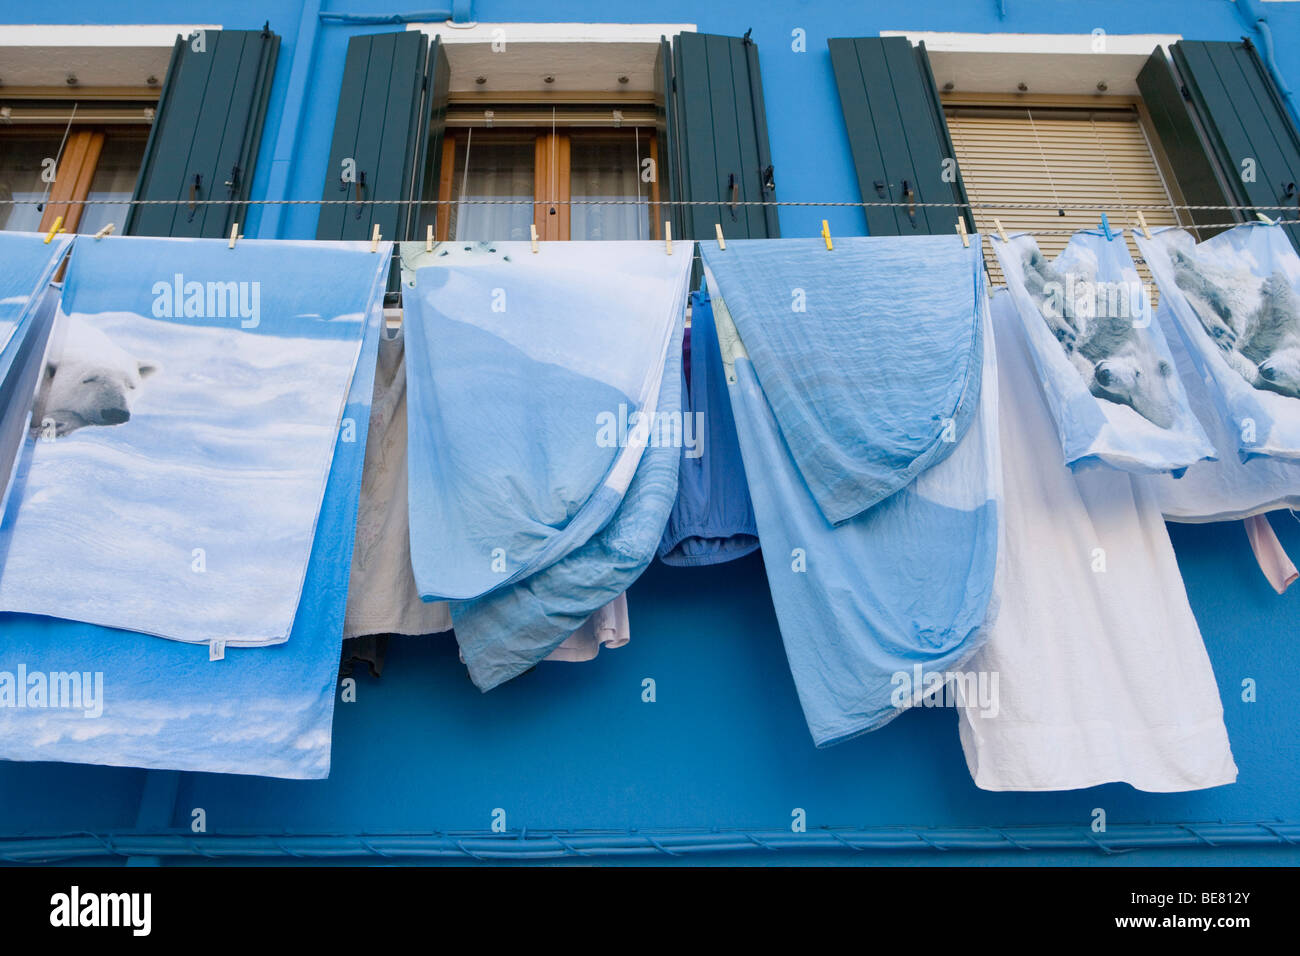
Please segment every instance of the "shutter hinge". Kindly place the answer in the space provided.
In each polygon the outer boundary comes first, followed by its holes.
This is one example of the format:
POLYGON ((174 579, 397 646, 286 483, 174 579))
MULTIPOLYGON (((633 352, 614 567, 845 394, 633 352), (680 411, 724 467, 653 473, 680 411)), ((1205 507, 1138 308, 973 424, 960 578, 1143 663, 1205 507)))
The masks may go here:
POLYGON ((1250 51, 1254 51, 1254 45, 1249 37, 1243 36, 1242 41, 1244 49, 1250 51))
POLYGON ((239 179, 240 171, 239 166, 236 164, 232 167, 230 179, 224 182, 229 192, 229 197, 233 199, 239 187, 239 179))
POLYGON ((1182 96, 1184 100, 1191 101, 1191 97, 1190 92, 1186 84, 1182 84, 1179 89, 1182 96))
POLYGON ((770 164, 761 171, 761 178, 762 186, 765 191, 770 191, 775 189, 774 172, 774 166, 770 164))
POLYGON ((751 37, 753 28, 749 27, 743 36, 742 41, 746 46, 750 46, 754 45, 751 37))
POLYGON ((262 39, 269 39, 271 35, 269 24, 269 20, 264 22, 264 25, 261 32, 262 39))

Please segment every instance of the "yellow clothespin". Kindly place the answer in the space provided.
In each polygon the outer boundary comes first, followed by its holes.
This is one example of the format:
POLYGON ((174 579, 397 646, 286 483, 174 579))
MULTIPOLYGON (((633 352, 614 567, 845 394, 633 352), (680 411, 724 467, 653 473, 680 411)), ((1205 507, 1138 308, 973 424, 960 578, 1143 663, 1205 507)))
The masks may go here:
POLYGON ((715 223, 715 231, 716 237, 720 250, 725 250, 726 246, 721 226, 719 223, 715 223))
POLYGON ((62 232, 62 225, 64 218, 61 214, 56 219, 51 229, 47 234, 44 240, 44 244, 49 244, 57 233, 62 232))
POLYGON ((963 218, 959 217, 956 223, 956 232, 960 235, 963 246, 969 248, 969 239, 964 220, 963 218))
POLYGON ((228 248, 234 250, 238 236, 239 225, 236 221, 232 225, 229 237, 228 248))
POLYGON ((535 223, 530 223, 531 252, 535 254, 539 252, 538 239, 538 231, 535 223))
POLYGON ((1145 238, 1149 240, 1152 238, 1147 222, 1142 211, 1140 209, 1137 213, 1137 219, 1142 233, 1145 238))
POLYGON ((110 222, 94 234, 94 239, 99 240, 103 238, 114 231, 115 227, 114 224, 110 222))
POLYGON ((433 250, 434 234, 434 228, 432 224, 427 225, 426 238, 426 252, 430 254, 433 250))
POLYGON ((672 246, 671 225, 671 221, 665 221, 664 224, 665 235, 666 255, 672 255, 672 246))
POLYGON ((999 219, 995 218, 993 221, 998 235, 1003 242, 1009 242, 1009 239, 999 219))
POLYGON ((829 228, 828 220, 823 219, 822 222, 821 236, 824 240, 828 251, 833 249, 832 239, 829 228))
MULTIPOLYGON (((1257 216, 1258 220, 1264 223, 1269 225, 1273 225, 1274 221, 1262 213, 1257 211, 1257 216)), ((47 237, 47 242, 49 241, 47 237)))
POLYGON ((378 251, 378 246, 381 237, 380 226, 376 223, 373 228, 370 251, 374 253, 378 251))

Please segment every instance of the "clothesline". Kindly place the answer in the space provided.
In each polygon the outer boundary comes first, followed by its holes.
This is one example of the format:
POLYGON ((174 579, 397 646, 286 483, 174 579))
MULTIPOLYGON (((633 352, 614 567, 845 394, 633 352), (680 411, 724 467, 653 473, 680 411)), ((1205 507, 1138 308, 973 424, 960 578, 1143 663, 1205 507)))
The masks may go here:
POLYGON ((1295 204, 1263 205, 1241 205, 1097 203, 932 202, 878 201, 851 202, 792 201, 662 200, 532 200, 465 199, 447 200, 378 199, 361 200, 353 199, 328 200, 322 199, 205 200, 181 198, 173 200, 159 199, 141 200, 13 199, 0 201, 0 205, 180 205, 187 206, 316 205, 373 206, 504 205, 524 206, 547 205, 652 205, 661 206, 792 207, 948 208, 1001 210, 1005 209, 1095 211, 1246 211, 1287 210, 1299 207, 1295 204))

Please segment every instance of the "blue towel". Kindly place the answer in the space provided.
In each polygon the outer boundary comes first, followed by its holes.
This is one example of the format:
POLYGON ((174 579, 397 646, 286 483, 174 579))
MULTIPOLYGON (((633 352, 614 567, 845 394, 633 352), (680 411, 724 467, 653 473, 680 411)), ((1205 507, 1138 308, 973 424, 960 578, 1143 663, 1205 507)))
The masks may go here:
POLYGON ((709 242, 700 251, 729 307, 780 429, 801 475, 826 520, 838 525, 884 500, 950 453, 968 428, 978 398, 981 348, 977 316, 983 268, 978 241, 966 249, 957 236, 921 236, 901 244, 888 237, 843 239, 829 252, 821 240, 735 240, 724 251, 709 242))
POLYGON ((1221 455, 1236 454, 1243 463, 1259 457, 1300 462, 1300 261, 1281 226, 1246 223, 1197 244, 1189 234, 1177 229, 1162 229, 1149 240, 1138 238, 1138 246, 1159 286, 1162 305, 1181 339, 1197 375, 1207 384, 1217 413, 1234 447, 1219 448, 1221 455))
POLYGON ((1182 474, 1190 464, 1216 458, 1214 447, 1192 410, 1164 333, 1155 319, 1149 293, 1140 279, 1121 232, 1109 240, 1103 233, 1084 231, 1073 235, 1061 255, 1049 262, 1031 236, 1023 234, 993 243, 1018 317, 1024 326, 1048 404, 1056 423, 1067 465, 1074 469, 1100 464, 1138 474, 1182 474))
POLYGON ((692 293, 692 321, 689 351, 690 363, 687 370, 690 386, 683 425, 694 437, 695 447, 683 446, 678 493, 658 553, 665 565, 701 566, 727 562, 753 552, 759 544, 718 345, 711 304, 706 291, 692 293))
POLYGON ((0 610, 53 616, 190 642, 258 646, 286 641, 295 617, 339 424, 360 349, 365 315, 382 292, 386 260, 363 243, 240 242, 232 251, 225 241, 110 237, 100 242, 79 242, 73 254, 32 417, 33 439, 22 466, 22 496, 13 495, 0 537, 0 610))
MULTIPOLYGON (((224 660, 210 663, 208 649, 144 635, 44 617, 0 613, 0 759, 56 761, 320 780, 329 775, 332 720, 349 572, 382 314, 382 296, 370 305, 359 363, 348 393, 291 640, 275 647, 228 651, 224 660), (72 688, 74 673, 80 700, 60 694, 57 707, 49 691, 52 673, 57 686, 72 688), (44 706, 30 706, 44 686, 44 706)), ((378 260, 388 263, 382 245, 378 260)))
MULTIPOLYGON (((477 600, 450 604, 455 635, 473 683, 484 692, 516 676, 548 656, 594 612, 627 590, 651 562, 677 494, 680 448, 668 443, 647 448, 623 499, 608 524, 579 547, 546 568, 510 586, 496 590, 477 600)), ((667 357, 657 409, 666 416, 681 414, 681 325, 678 321, 667 357)))
POLYGON ((402 257, 417 286, 406 285, 406 359, 408 394, 408 463, 412 567, 424 600, 471 600, 520 581, 560 560, 603 528, 620 507, 650 439, 644 428, 653 424, 668 352, 683 314, 693 244, 681 243, 668 257, 661 242, 577 242, 549 244, 533 255, 527 242, 442 243, 426 256, 422 243, 403 243, 402 257))
POLYGON ((46 245, 43 235, 35 233, 0 232, 0 259, 5 265, 0 271, 0 382, 4 379, 7 368, 8 347, 40 301, 45 290, 73 239, 67 235, 57 235, 46 245))
MULTIPOLYGON (((980 386, 964 395, 970 426, 943 456, 889 497, 850 520, 834 526, 826 520, 800 470, 759 373, 712 269, 734 248, 731 242, 724 253, 706 256, 706 269, 726 374, 773 601, 798 694, 815 744, 821 748, 880 727, 919 700, 924 689, 962 665, 987 639, 986 627, 996 612, 991 600, 1000 533, 1000 474, 996 406, 996 372, 989 335, 986 297, 978 295, 971 315, 929 320, 933 341, 975 341, 977 369, 967 367, 965 350, 949 351, 952 367, 944 369, 923 352, 899 355, 890 377, 899 382, 911 381, 937 404, 933 414, 953 414, 946 390, 924 378, 960 375, 980 386)), ((854 384, 837 381, 867 365, 898 318, 894 311, 867 310, 858 319, 858 335, 836 337, 845 354, 827 352, 818 315, 801 316, 801 352, 788 360, 821 376, 808 395, 843 395, 854 384)), ((826 275, 817 292, 826 303, 878 293, 864 287, 861 272, 826 275)), ((787 278, 774 273, 744 301, 788 298, 787 278)), ((840 439, 846 447, 865 446, 897 434, 880 422, 873 431, 845 433, 840 439)), ((948 257, 947 273, 936 278, 951 287, 969 279, 965 257, 948 257)), ((910 238, 883 240, 924 254, 934 242, 910 238)), ((893 278, 889 294, 907 299, 907 272, 893 278)), ((924 411, 895 402, 883 407, 906 410, 910 421, 927 421, 924 411)), ((837 420, 815 398, 807 407, 830 423, 837 420)), ((873 467, 882 459, 864 454, 861 459, 873 467)), ((900 470, 915 467, 899 459, 900 470)))

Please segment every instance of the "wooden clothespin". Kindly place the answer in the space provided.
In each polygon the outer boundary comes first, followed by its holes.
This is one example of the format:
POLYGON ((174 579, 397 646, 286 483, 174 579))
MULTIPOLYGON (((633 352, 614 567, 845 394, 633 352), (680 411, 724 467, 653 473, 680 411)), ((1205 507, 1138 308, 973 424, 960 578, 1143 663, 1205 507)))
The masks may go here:
POLYGON ((721 226, 719 223, 715 223, 715 232, 717 241, 720 249, 725 251, 726 245, 721 226))
POLYGON ((829 228, 828 220, 823 219, 822 222, 821 236, 824 240, 828 251, 833 250, 833 243, 829 228))
POLYGON ((239 224, 236 222, 232 224, 228 244, 228 249, 234 249, 239 236, 238 232, 239 228, 239 224))
POLYGON ((380 225, 376 223, 373 228, 370 252, 374 253, 378 251, 378 247, 381 236, 380 225))
POLYGON ((999 237, 1004 243, 1009 242, 1009 239, 999 219, 995 218, 993 221, 995 226, 996 231, 999 237))
POLYGON ((531 249, 532 253, 536 254, 539 252, 538 239, 538 231, 535 223, 530 223, 530 229, 531 249))
POLYGON ((963 247, 969 248, 969 238, 964 219, 960 216, 956 222, 956 230, 960 237, 963 245, 963 247))
MULTIPOLYGON (((1258 220, 1266 224, 1271 225, 1275 224, 1274 220, 1268 217, 1261 212, 1257 212, 1257 216, 1258 220)), ((47 242, 49 241, 47 237, 47 242)))
POLYGON ((430 254, 433 250, 434 234, 434 228, 432 224, 428 224, 426 234, 426 252, 430 254))
POLYGON ((100 229, 93 237, 96 240, 100 240, 114 231, 115 227, 113 223, 110 222, 100 229))
POLYGON ((1152 235, 1149 229, 1147 221, 1146 221, 1143 213, 1140 209, 1137 213, 1137 219, 1142 233, 1145 238, 1149 240, 1152 239, 1152 235))
POLYGON ((671 225, 671 221, 664 221, 666 255, 672 255, 672 246, 671 225))
POLYGON ((49 244, 57 233, 61 232, 64 219, 65 218, 61 215, 56 218, 52 227, 45 237, 44 244, 49 244))

